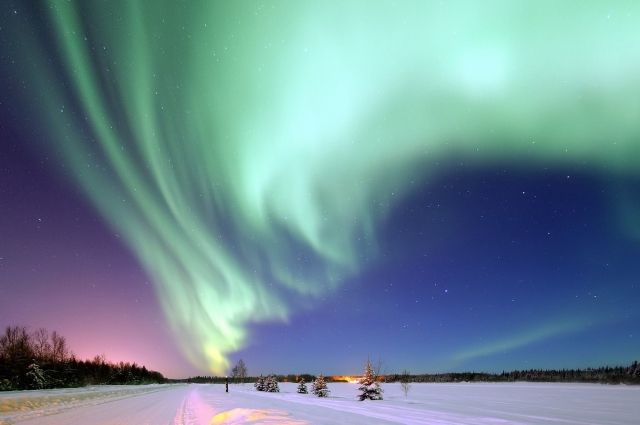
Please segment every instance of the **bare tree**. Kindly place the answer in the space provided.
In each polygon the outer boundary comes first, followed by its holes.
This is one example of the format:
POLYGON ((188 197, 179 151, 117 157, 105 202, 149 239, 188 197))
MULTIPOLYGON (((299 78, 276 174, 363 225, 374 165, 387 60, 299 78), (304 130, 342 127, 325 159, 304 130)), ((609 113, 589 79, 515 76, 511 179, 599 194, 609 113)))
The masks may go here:
POLYGON ((244 383, 244 379, 246 378, 247 374, 247 368, 245 363, 241 358, 237 363, 232 369, 232 377, 237 380, 238 380, 242 383, 244 383))
POLYGON ((378 358, 378 359, 373 369, 376 379, 380 382, 384 382, 386 378, 385 375, 384 367, 384 363, 381 358, 378 358))
POLYGON ((40 328, 33 332, 32 337, 34 350, 34 354, 36 358, 47 361, 52 357, 52 347, 49 341, 49 335, 48 331, 44 328, 40 328))
POLYGON ((31 338, 27 331, 26 327, 18 326, 11 327, 6 327, 5 334, 0 337, 0 359, 5 359, 11 362, 30 360, 33 356, 33 350, 31 342, 31 338))
POLYGON ((69 356, 69 352, 66 341, 66 338, 55 331, 53 331, 51 335, 52 347, 52 357, 55 362, 64 362, 69 356))
POLYGON ((92 360, 94 364, 99 365, 104 365, 107 363, 106 356, 104 353, 103 354, 97 355, 94 356, 93 360, 92 360))
POLYGON ((406 398, 411 387, 410 381, 411 379, 409 371, 405 369, 400 376, 400 380, 401 388, 403 392, 406 398))

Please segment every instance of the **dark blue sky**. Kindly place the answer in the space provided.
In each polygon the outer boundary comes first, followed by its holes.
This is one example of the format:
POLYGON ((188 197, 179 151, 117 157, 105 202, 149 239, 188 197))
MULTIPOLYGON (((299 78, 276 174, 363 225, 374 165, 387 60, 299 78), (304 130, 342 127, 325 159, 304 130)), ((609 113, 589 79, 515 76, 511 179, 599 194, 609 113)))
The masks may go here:
MULTIPOLYGON (((640 245, 622 224, 619 209, 639 186, 637 180, 611 182, 576 169, 537 169, 504 164, 491 168, 476 168, 450 163, 441 174, 417 189, 384 222, 378 257, 368 265, 367 270, 313 310, 293 317, 290 325, 258 326, 256 332, 261 343, 240 354, 266 366, 304 347, 314 347, 318 353, 306 354, 321 364, 328 360, 345 365, 339 372, 355 370, 365 356, 382 360, 389 372, 408 368, 421 371, 480 370, 497 371, 516 368, 563 368, 625 363, 637 356, 639 345, 636 329, 638 321, 637 306, 640 294, 638 281, 640 245)), ((308 362, 294 356, 290 363, 300 368, 308 362)))

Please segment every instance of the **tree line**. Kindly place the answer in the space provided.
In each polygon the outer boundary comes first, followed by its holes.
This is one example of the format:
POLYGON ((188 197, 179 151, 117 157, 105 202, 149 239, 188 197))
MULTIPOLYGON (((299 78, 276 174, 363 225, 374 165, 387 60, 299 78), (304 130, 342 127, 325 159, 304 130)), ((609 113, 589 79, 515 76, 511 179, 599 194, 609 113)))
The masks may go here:
POLYGON ((149 370, 142 366, 126 362, 113 363, 107 362, 104 356, 97 356, 90 360, 78 360, 68 346, 66 338, 55 331, 51 332, 43 328, 30 332, 24 326, 11 326, 6 328, 4 333, 0 338, 0 390, 42 389, 104 384, 135 384, 162 383, 167 381, 161 373, 149 370))
MULTIPOLYGON (((539 382, 588 383, 622 384, 640 384, 640 364, 637 360, 628 366, 622 366, 579 369, 538 369, 507 371, 499 373, 469 372, 461 372, 430 374, 411 374, 407 371, 383 375, 374 372, 377 381, 390 383, 397 382, 402 384, 413 383, 444 383, 467 382, 514 382, 518 381, 539 382)), ((299 383, 301 379, 305 382, 314 382, 318 377, 311 374, 291 374, 287 375, 273 375, 278 382, 290 382, 299 383)), ((227 378, 214 376, 198 376, 179 380, 171 380, 171 382, 202 383, 224 383, 227 378)), ((344 382, 340 377, 324 376, 325 382, 344 382)), ((243 376, 241 381, 254 382, 258 381, 260 376, 243 376)), ((230 379, 234 382, 242 382, 232 375, 230 379)))
MULTIPOLYGON (((208 384, 206 383, 220 384, 224 383, 229 379, 231 383, 238 383, 250 382, 255 383, 260 377, 259 375, 255 376, 251 376, 245 375, 241 377, 231 374, 228 378, 224 376, 195 376, 182 379, 169 379, 168 382, 173 383, 189 383, 208 384)), ((299 374, 277 375, 272 375, 280 382, 298 382, 301 378, 306 380, 308 382, 315 380, 316 376, 309 374, 299 374)), ((335 382, 341 382, 340 380, 335 382)))
POLYGON ((519 370, 497 373, 483 373, 471 372, 409 375, 405 374, 388 374, 385 378, 386 382, 470 382, 513 382, 517 381, 542 382, 587 383, 621 384, 640 384, 640 364, 635 360, 631 365, 627 366, 604 367, 580 369, 555 369, 549 370, 541 369, 519 370))

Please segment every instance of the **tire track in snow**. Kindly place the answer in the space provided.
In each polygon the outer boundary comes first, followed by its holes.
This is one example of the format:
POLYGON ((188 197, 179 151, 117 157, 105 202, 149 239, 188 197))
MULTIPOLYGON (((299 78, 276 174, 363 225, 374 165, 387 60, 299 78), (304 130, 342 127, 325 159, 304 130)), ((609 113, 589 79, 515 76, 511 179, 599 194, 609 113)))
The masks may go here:
POLYGON ((184 398, 176 414, 174 421, 174 425, 209 425, 212 419, 215 415, 215 410, 201 399, 202 398, 199 393, 199 388, 195 387, 190 390, 184 398))

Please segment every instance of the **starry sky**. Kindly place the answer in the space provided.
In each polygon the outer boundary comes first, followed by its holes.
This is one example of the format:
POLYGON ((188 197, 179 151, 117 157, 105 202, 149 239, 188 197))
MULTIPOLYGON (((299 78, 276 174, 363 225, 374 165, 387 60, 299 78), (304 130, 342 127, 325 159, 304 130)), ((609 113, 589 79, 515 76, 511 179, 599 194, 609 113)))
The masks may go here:
POLYGON ((64 334, 78 358, 103 353, 112 361, 136 361, 171 377, 224 373, 241 357, 252 372, 358 374, 366 357, 382 362, 384 371, 424 372, 576 367, 625 364, 639 357, 638 308, 640 297, 640 102, 634 94, 640 85, 639 31, 640 5, 635 2, 472 1, 182 2, 168 1, 26 2, 7 0, 0 14, 0 325, 44 326, 64 334))

